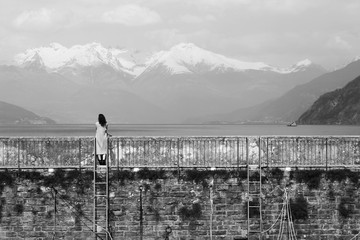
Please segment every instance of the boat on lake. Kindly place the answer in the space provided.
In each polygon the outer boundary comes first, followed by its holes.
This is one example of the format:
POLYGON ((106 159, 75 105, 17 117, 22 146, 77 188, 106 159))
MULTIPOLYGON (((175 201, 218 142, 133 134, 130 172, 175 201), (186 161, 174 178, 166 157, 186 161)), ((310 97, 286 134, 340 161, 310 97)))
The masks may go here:
POLYGON ((292 127, 296 127, 297 125, 295 121, 294 122, 287 124, 287 126, 292 127))

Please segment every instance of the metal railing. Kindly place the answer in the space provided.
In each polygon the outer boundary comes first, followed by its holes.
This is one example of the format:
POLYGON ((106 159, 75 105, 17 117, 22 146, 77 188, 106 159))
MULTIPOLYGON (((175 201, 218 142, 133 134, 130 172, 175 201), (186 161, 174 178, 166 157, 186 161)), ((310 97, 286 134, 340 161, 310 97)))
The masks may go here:
MULTIPOLYGON (((360 137, 279 137, 275 136, 257 137, 232 137, 112 137, 109 142, 111 156, 110 161, 111 167, 164 167, 219 167, 226 168, 246 166, 248 164, 257 164, 260 157, 263 166, 274 167, 355 167, 360 166, 360 137)), ((76 137, 66 138, 62 137, 42 138, 14 138, 0 138, 0 168, 81 168, 92 167, 94 150, 94 137, 76 137)))

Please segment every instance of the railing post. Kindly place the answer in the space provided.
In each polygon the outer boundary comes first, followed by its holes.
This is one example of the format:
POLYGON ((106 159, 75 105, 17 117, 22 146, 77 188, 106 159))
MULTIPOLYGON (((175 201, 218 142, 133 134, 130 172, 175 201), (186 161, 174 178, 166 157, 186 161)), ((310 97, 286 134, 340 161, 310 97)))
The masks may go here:
POLYGON ((325 155, 326 167, 326 173, 328 170, 328 138, 326 138, 325 141, 325 149, 326 157, 325 155))
POLYGON ((240 142, 239 144, 240 141, 238 136, 237 140, 237 144, 236 142, 237 146, 237 153, 236 151, 237 157, 236 155, 237 159, 237 168, 239 168, 240 162, 240 152, 239 154, 240 142))
POLYGON ((258 147, 259 149, 259 154, 258 152, 259 156, 258 162, 259 164, 259 168, 261 168, 261 138, 260 135, 258 139, 259 141, 258 147))
POLYGON ((120 151, 119 147, 120 147, 119 143, 119 139, 117 137, 117 152, 116 150, 117 156, 117 162, 116 160, 117 164, 116 162, 117 167, 117 171, 119 171, 119 167, 120 163, 119 164, 120 160, 120 151))
MULTIPOLYGON (((149 147, 148 148, 149 151, 150 147, 150 141, 149 140, 145 141, 144 139, 144 145, 143 146, 144 150, 143 155, 144 159, 143 164, 146 163, 146 165, 148 165, 146 159, 146 149, 145 151, 146 147, 146 142, 147 142, 149 147)), ((137 145, 140 146, 140 145, 141 144, 137 145)), ((150 154, 150 151, 149 152, 150 154)))
POLYGON ((81 153, 81 138, 79 138, 79 147, 78 145, 79 149, 78 157, 79 161, 79 170, 81 173, 81 156, 82 158, 81 153))
POLYGON ((269 165, 269 146, 268 148, 269 143, 269 139, 270 138, 266 137, 266 165, 268 169, 269 165))
POLYGON ((249 146, 248 141, 248 137, 246 137, 246 162, 248 166, 249 164, 249 149, 247 148, 249 148, 248 144, 249 146))
POLYGON ((21 170, 20 167, 20 140, 19 138, 17 142, 18 142, 17 146, 18 144, 17 149, 17 161, 18 159, 17 163, 18 162, 17 166, 18 164, 18 172, 19 174, 21 170))
POLYGON ((180 148, 179 150, 180 146, 180 140, 178 137, 177 142, 177 164, 178 178, 178 182, 180 179, 180 148))

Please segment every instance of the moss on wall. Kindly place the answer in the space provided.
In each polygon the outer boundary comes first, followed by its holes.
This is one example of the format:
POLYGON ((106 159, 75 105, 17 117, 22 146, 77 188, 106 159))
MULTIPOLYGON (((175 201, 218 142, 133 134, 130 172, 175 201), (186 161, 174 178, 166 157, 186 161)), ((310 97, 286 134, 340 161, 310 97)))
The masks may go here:
MULTIPOLYGON (((143 186, 143 226, 144 238, 153 239, 164 237, 164 228, 169 225, 173 230, 171 236, 175 239, 191 239, 197 237, 207 238, 209 233, 209 222, 211 217, 214 236, 230 239, 246 236, 247 224, 247 204, 254 205, 259 204, 246 196, 247 182, 246 171, 237 169, 177 169, 173 170, 157 169, 142 169, 137 172, 122 169, 110 172, 110 182, 111 230, 115 239, 137 239, 139 235, 139 186, 143 186)), ((68 238, 93 239, 92 230, 92 185, 93 171, 65 170, 58 169, 51 173, 47 171, 2 171, 0 175, 1 197, 0 211, 2 218, 1 227, 9 226, 8 235, 16 228, 22 228, 13 237, 30 237, 33 232, 44 238, 51 237, 55 215, 59 227, 68 238), (55 213, 53 188, 58 191, 58 204, 55 213)), ((305 170, 295 169, 288 174, 280 169, 266 169, 263 176, 262 214, 264 221, 264 229, 271 226, 277 218, 283 202, 283 187, 288 188, 292 217, 298 233, 307 235, 307 239, 326 238, 328 228, 334 228, 333 236, 351 238, 354 225, 359 224, 360 214, 359 198, 360 192, 358 186, 359 172, 345 170, 305 170)), ((258 217, 260 212, 249 212, 250 217, 258 217)), ((268 235, 271 240, 277 233, 276 229, 268 235)), ((0 238, 5 240, 9 237, 0 233, 0 238)))

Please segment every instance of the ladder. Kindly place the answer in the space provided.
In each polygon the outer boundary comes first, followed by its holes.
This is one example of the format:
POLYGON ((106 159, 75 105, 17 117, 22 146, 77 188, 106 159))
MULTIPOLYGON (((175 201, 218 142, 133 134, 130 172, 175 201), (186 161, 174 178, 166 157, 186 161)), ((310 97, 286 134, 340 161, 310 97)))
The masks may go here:
MULTIPOLYGON (((248 150, 246 155, 247 161, 247 179, 248 185, 247 192, 248 196, 247 207, 247 215, 248 239, 262 239, 262 195, 262 171, 261 156, 260 139, 258 139, 259 143, 258 145, 259 149, 259 156, 257 160, 251 161, 248 155, 248 150)), ((248 137, 246 140, 247 149, 249 149, 248 141, 248 137)))
MULTIPOLYGON (((95 240, 110 240, 109 231, 109 159, 110 153, 109 155, 109 151, 106 157, 105 165, 99 165, 96 153, 94 158, 93 175, 94 202, 93 207, 94 205, 93 214, 93 231, 95 234, 95 240)), ((96 138, 95 140, 95 154, 96 152, 96 138)))

